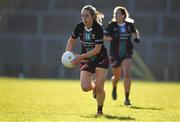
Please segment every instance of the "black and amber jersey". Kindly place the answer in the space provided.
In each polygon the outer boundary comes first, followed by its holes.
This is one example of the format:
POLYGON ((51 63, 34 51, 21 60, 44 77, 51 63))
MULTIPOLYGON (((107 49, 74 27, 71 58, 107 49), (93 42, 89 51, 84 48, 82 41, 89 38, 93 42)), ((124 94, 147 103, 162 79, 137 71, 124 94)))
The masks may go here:
POLYGON ((102 44, 102 47, 100 53, 95 56, 91 57, 91 59, 96 58, 99 56, 103 56, 103 55, 105 56, 107 52, 106 49, 103 44, 103 30, 101 26, 102 25, 100 25, 95 21, 94 20, 92 28, 88 29, 86 28, 82 22, 76 25, 75 29, 72 35, 72 38, 76 39, 76 38, 80 37, 81 47, 81 54, 84 53, 85 53, 91 50, 96 47, 94 46, 97 44, 102 44))
POLYGON ((133 46, 131 40, 131 34, 136 32, 136 31, 133 24, 128 22, 124 22, 123 24, 119 24, 116 22, 111 22, 106 29, 105 28, 104 34, 112 37, 113 40, 111 41, 110 46, 110 56, 115 57, 123 57, 128 54, 132 54, 133 50, 133 46))

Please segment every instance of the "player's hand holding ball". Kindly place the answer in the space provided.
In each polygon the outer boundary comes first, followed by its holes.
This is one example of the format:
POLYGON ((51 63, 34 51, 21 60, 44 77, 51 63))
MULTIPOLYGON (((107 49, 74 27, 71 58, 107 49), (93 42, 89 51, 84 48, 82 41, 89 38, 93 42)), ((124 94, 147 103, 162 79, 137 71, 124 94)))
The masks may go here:
POLYGON ((76 55, 76 57, 72 62, 73 65, 77 65, 79 62, 83 60, 83 54, 81 55, 76 54, 75 57, 76 55))

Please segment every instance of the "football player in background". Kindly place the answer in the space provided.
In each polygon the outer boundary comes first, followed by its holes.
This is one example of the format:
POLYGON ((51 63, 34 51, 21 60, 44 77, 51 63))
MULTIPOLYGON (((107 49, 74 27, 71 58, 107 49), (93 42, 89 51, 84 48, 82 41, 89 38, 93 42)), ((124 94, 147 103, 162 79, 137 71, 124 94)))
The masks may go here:
POLYGON ((131 68, 132 62, 133 46, 131 40, 131 38, 133 38, 135 42, 139 43, 139 32, 135 29, 134 24, 133 26, 134 20, 130 18, 129 19, 129 14, 126 8, 121 6, 119 6, 114 8, 113 17, 107 28, 105 29, 104 34, 104 40, 106 41, 110 41, 110 61, 113 75, 111 81, 112 79, 112 85, 113 89, 112 92, 112 96, 113 100, 116 100, 117 98, 117 84, 120 79, 122 73, 124 77, 124 83, 125 99, 124 104, 127 105, 131 105, 130 99, 129 98, 131 83, 131 68))

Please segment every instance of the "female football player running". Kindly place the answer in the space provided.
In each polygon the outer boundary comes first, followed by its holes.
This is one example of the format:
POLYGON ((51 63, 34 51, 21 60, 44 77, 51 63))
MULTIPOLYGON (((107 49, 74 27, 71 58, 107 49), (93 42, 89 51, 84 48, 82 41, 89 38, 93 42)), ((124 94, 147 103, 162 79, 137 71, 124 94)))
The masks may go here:
POLYGON ((113 17, 113 18, 104 32, 104 40, 109 41, 110 41, 110 61, 113 75, 111 81, 112 79, 112 84, 113 88, 112 93, 112 97, 115 101, 117 98, 117 92, 116 94, 117 86, 117 82, 119 81, 121 73, 124 75, 124 81, 125 95, 125 99, 124 104, 127 105, 131 105, 129 98, 130 89, 131 83, 131 69, 132 61, 131 57, 133 52, 133 46, 131 40, 131 36, 134 40, 134 41, 138 43, 139 41, 139 34, 134 27, 133 23, 134 21, 133 19, 129 18, 129 15, 126 9, 126 8, 119 6, 114 8, 113 17))
POLYGON ((97 11, 95 10, 97 9, 90 5, 87 5, 82 8, 81 12, 82 22, 78 23, 76 26, 72 35, 67 42, 66 51, 72 51, 73 48, 77 38, 80 37, 81 49, 81 53, 80 55, 76 55, 76 59, 71 62, 75 65, 80 62, 80 78, 81 86, 82 90, 86 92, 92 90, 93 90, 94 96, 96 98, 97 104, 97 115, 99 115, 103 114, 103 106, 105 98, 104 83, 106 79, 107 71, 109 64, 108 60, 107 51, 103 44, 103 30, 101 26, 98 22, 97 20, 101 20, 99 19, 104 16, 104 15, 97 11), (95 81, 91 80, 94 73, 95 73, 95 81))

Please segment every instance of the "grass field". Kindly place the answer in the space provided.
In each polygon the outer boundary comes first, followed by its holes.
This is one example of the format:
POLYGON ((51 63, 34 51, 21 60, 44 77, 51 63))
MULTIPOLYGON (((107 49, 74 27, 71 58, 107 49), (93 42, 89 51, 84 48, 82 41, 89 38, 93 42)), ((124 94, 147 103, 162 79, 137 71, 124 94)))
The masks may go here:
POLYGON ((107 81, 105 85, 106 94, 106 98, 104 106, 104 115, 100 117, 95 117, 96 107, 96 101, 92 97, 91 91, 86 93, 81 91, 79 82, 77 82, 70 80, 54 80, 32 79, 22 79, 4 78, 0 78, 0 121, 38 121, 45 122, 54 121, 75 122, 79 121, 84 122, 90 122, 129 121, 168 121, 166 122, 175 121, 180 121, 180 83, 172 83, 162 82, 158 83, 154 82, 133 82, 131 94, 131 99, 133 104, 134 105, 130 108, 123 105, 124 98, 123 85, 121 81, 118 85, 118 100, 114 102, 111 98, 111 83, 107 81))

